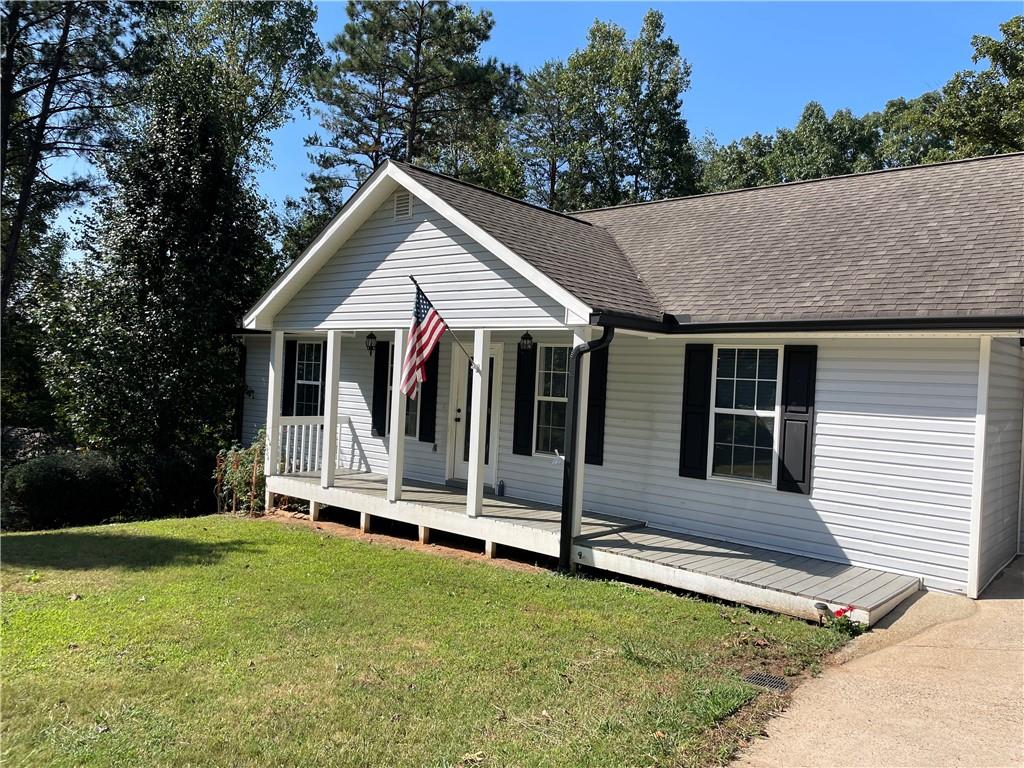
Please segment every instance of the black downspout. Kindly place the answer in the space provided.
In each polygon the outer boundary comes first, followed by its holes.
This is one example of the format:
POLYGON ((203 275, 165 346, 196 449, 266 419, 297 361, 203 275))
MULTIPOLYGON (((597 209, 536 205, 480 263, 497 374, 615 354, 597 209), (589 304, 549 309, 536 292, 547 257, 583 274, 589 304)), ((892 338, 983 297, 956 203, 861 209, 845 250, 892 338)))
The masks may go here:
POLYGON ((583 356, 599 349, 605 348, 611 343, 615 333, 614 326, 605 326, 602 336, 598 339, 581 344, 573 348, 569 357, 567 390, 566 435, 563 469, 559 570, 568 573, 572 568, 573 520, 575 466, 578 452, 578 422, 579 378, 583 356))

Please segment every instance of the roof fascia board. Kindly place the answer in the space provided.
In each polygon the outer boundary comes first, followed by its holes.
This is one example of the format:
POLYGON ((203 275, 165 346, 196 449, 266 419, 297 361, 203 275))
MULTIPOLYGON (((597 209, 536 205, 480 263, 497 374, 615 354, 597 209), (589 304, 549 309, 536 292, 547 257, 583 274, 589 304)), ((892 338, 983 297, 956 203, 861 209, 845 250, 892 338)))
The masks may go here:
POLYGON ((241 325, 246 329, 267 330, 272 328, 273 319, 282 306, 296 294, 305 281, 298 282, 301 275, 318 270, 332 256, 394 189, 396 182, 386 171, 386 166, 374 174, 358 189, 321 233, 283 273, 245 316, 241 325))
POLYGON ((872 339, 895 338, 941 339, 994 337, 1019 338, 1024 342, 1021 329, 1009 329, 985 331, 950 331, 942 330, 930 331, 926 330, 908 331, 821 331, 815 332, 797 331, 687 334, 671 333, 660 333, 624 328, 618 325, 617 330, 622 335, 627 335, 665 343, 690 343, 709 340, 748 340, 782 338, 792 340, 837 339, 872 339))
POLYGON ((667 318, 661 322, 606 312, 594 314, 591 319, 592 324, 600 326, 609 325, 653 334, 680 335, 775 334, 781 333, 844 332, 868 331, 875 332, 952 331, 957 332, 998 332, 1017 336, 1024 327, 1024 315, 1002 316, 874 318, 802 320, 782 321, 739 321, 712 323, 675 322, 667 318))
POLYGON ((506 246, 448 203, 442 198, 429 190, 398 167, 389 163, 386 172, 391 175, 405 188, 531 283, 560 304, 572 315, 583 318, 589 317, 592 312, 591 308, 548 276, 506 246))

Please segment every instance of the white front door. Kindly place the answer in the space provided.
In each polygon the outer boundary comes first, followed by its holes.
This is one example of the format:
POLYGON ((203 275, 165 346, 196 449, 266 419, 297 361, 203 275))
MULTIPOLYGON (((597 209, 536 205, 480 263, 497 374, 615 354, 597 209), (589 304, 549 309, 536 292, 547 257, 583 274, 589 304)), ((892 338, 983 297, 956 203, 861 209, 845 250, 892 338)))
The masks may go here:
MULTIPOLYGON (((473 394, 473 378, 470 360, 459 345, 452 343, 451 400, 450 412, 452 421, 450 433, 452 437, 450 444, 452 475, 454 479, 468 480, 469 442, 470 435, 469 424, 473 394)), ((496 483, 496 463, 500 417, 500 406, 502 367, 502 343, 490 344, 488 363, 490 383, 486 407, 484 484, 494 487, 496 483)))

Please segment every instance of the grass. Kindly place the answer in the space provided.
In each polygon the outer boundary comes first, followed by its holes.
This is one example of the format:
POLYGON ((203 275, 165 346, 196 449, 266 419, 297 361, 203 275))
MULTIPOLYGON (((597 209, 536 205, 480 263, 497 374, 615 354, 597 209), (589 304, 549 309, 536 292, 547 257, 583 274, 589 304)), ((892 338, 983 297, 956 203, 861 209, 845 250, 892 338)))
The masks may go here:
POLYGON ((48 765, 272 765, 591 766, 702 765, 726 761, 738 742, 756 730, 778 700, 740 680, 752 668, 796 674, 842 644, 846 636, 801 621, 620 584, 521 571, 319 534, 307 528, 227 517, 207 517, 11 535, 2 537, 2 754, 5 767, 48 765))

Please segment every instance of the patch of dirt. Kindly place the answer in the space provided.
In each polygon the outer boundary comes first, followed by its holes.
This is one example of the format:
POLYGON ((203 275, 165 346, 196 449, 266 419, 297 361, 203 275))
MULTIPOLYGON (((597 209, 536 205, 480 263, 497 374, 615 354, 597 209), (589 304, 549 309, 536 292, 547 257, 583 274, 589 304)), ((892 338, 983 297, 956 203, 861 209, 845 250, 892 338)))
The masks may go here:
POLYGON ((518 560, 500 557, 489 559, 483 554, 441 544, 421 544, 417 541, 379 533, 364 533, 357 527, 341 523, 322 520, 314 522, 304 513, 275 510, 258 518, 271 522, 305 528, 333 536, 386 546, 393 549, 423 552, 456 559, 483 562, 511 570, 529 572, 545 572, 549 570, 541 566, 518 560))

